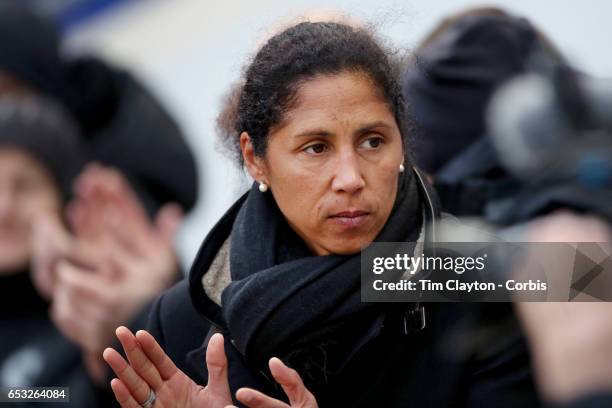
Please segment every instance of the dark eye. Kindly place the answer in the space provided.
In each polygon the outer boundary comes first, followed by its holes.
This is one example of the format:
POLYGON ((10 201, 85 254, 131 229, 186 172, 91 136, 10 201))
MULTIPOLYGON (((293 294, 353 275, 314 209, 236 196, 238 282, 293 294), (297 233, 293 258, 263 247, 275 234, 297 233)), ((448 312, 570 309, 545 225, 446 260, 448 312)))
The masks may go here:
POLYGON ((367 149, 375 149, 379 147, 383 140, 379 137, 370 137, 372 138, 365 139, 359 146, 359 147, 367 149))
POLYGON ((312 154, 320 154, 324 152, 326 148, 326 146, 322 143, 318 143, 309 146, 304 149, 304 152, 312 154))

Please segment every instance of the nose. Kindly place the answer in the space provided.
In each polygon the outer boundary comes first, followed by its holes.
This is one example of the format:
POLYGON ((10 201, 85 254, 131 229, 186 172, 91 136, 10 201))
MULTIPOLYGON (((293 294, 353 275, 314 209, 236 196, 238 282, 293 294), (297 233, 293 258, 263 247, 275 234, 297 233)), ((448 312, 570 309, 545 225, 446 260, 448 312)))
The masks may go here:
POLYGON ((365 185, 365 181, 362 175, 359 160, 355 152, 351 151, 340 155, 332 184, 332 188, 334 192, 343 192, 351 195, 361 190, 365 185))

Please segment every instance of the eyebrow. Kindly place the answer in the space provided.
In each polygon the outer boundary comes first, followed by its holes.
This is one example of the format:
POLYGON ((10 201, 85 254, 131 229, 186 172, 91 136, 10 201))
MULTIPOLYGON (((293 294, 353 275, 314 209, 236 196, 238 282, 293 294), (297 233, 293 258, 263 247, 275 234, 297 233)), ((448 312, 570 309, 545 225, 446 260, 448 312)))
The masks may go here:
POLYGON ((296 135, 294 136, 300 138, 298 137, 316 136, 327 137, 332 136, 331 132, 320 129, 312 129, 314 130, 309 130, 296 135))
MULTIPOLYGON (((386 123, 382 121, 377 121, 364 125, 354 132, 355 135, 360 135, 368 132, 374 129, 379 128, 389 128, 390 126, 386 123)), ((313 130, 308 130, 295 135, 295 137, 319 136, 322 137, 329 137, 333 135, 333 133, 322 129, 311 129, 313 130)))
POLYGON ((380 121, 376 121, 369 124, 367 124, 358 129, 355 133, 357 134, 361 134, 366 133, 374 129, 379 128, 384 128, 388 129, 390 127, 386 122, 380 121))

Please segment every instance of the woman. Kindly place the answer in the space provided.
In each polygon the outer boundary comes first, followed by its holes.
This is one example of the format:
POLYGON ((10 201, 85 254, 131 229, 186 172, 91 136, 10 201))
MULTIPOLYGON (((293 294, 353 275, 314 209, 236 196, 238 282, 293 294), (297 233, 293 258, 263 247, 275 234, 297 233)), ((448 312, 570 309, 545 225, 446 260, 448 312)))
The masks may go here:
MULTIPOLYGON (((122 327, 116 332, 128 355, 129 365, 115 350, 107 349, 103 355, 119 377, 111 384, 122 407, 156 407, 225 406, 239 387, 250 387, 279 398, 284 398, 265 367, 273 355, 297 370, 322 406, 515 406, 519 403, 536 405, 524 346, 515 331, 509 330, 507 337, 479 345, 478 353, 456 354, 449 351, 450 329, 469 309, 439 304, 427 305, 427 323, 422 305, 361 303, 360 298, 360 250, 374 241, 404 241, 410 243, 432 238, 423 225, 437 220, 438 212, 430 191, 412 167, 406 147, 407 127, 406 108, 393 61, 366 30, 335 22, 303 23, 289 28, 267 41, 249 65, 233 112, 221 122, 234 124, 229 134, 254 182, 253 187, 229 209, 204 241, 188 278, 158 299, 149 328, 155 339, 143 331, 135 336, 122 327)), ((292 393, 286 375, 293 375, 275 358, 270 363, 273 377, 292 393)), ((254 406, 253 392, 240 391, 237 397, 246 404, 254 406)), ((498 308, 488 307, 487 313, 497 317, 498 308)))
MULTIPOLYGON (((49 315, 50 304, 34 287, 31 272, 35 257, 32 242, 34 230, 38 228, 42 219, 61 219, 66 202, 71 196, 71 187, 83 163, 84 155, 76 127, 63 110, 51 101, 31 97, 19 98, 2 96, 0 102, 0 387, 70 387, 70 402, 77 406, 108 407, 113 396, 105 390, 98 389, 90 379, 81 356, 81 350, 68 340, 58 331, 49 315)), ((28 403, 15 401, 10 406, 22 406, 28 403)))

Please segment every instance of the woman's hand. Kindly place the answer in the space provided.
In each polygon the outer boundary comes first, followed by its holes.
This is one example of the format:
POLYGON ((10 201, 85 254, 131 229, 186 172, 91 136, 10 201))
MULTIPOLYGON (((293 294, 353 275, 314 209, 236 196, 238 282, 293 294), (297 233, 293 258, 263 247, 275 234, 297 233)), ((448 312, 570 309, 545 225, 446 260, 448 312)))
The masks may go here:
POLYGON ((318 408, 316 400, 312 393, 308 391, 298 373, 294 370, 288 367, 278 358, 271 358, 269 364, 270 370, 274 378, 282 387, 289 399, 291 406, 279 400, 274 399, 258 391, 248 388, 242 388, 237 391, 236 398, 242 403, 250 408, 318 408))
POLYGON ((118 327, 116 334, 126 353, 129 363, 115 350, 109 348, 104 351, 103 357, 119 378, 111 380, 111 386, 117 400, 122 408, 141 408, 143 403, 149 398, 150 390, 155 392, 156 398, 154 408, 167 408, 171 407, 182 408, 222 408, 232 404, 229 386, 227 361, 224 351, 223 335, 216 334, 211 337, 206 354, 206 363, 208 371, 208 385, 204 387, 197 384, 175 366, 152 336, 147 331, 138 331, 135 337, 126 327, 118 327))

